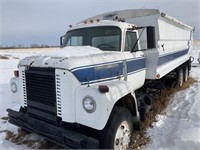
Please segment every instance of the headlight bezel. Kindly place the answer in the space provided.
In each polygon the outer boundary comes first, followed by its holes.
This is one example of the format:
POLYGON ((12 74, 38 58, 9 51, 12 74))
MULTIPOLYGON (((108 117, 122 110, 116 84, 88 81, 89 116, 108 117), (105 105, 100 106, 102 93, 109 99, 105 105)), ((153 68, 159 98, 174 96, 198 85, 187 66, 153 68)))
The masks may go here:
POLYGON ((16 93, 18 90, 17 84, 14 82, 13 81, 10 85, 10 88, 12 93, 16 93))
POLYGON ((87 113, 91 113, 95 112, 96 108, 96 103, 95 99, 91 96, 85 96, 82 101, 82 105, 84 109, 87 113), (87 104, 91 103, 93 105, 91 109, 90 110, 89 105, 87 108, 86 103, 89 103, 87 104))

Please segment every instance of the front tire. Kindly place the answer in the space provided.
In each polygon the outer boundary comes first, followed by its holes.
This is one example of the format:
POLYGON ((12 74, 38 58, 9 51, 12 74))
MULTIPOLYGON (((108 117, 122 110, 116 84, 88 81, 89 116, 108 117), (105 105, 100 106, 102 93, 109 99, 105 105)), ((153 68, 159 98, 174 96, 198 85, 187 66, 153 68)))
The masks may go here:
POLYGON ((133 117, 128 109, 122 107, 116 106, 115 106, 110 116, 110 118, 107 124, 103 130, 101 131, 100 132, 99 143, 100 141, 100 148, 107 149, 113 149, 117 150, 124 149, 128 149, 130 143, 133 127, 133 117))

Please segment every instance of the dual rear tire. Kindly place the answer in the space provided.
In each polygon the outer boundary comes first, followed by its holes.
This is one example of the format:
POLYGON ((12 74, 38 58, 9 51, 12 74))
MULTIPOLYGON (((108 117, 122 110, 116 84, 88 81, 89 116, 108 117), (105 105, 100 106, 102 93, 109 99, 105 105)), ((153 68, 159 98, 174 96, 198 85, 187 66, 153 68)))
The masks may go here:
POLYGON ((178 72, 177 81, 177 85, 178 87, 182 87, 183 83, 183 82, 187 82, 189 77, 189 70, 188 66, 183 67, 185 68, 179 68, 178 72))
POLYGON ((189 75, 189 69, 187 65, 184 69, 183 77, 183 81, 186 82, 188 81, 189 75))

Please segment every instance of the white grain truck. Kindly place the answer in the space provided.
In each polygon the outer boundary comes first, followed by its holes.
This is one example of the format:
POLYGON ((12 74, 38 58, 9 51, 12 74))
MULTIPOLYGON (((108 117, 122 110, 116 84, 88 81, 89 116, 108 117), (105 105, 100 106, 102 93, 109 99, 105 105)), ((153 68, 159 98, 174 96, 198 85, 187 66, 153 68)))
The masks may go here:
POLYGON ((22 105, 19 111, 8 109, 9 122, 31 132, 39 134, 65 147, 78 148, 105 148, 124 149, 128 148, 133 130, 139 129, 140 121, 144 119, 146 114, 151 108, 153 102, 152 93, 161 89, 165 79, 176 78, 180 87, 184 81, 187 81, 189 72, 191 65, 190 56, 193 28, 155 9, 136 9, 134 10, 128 10, 118 11, 102 14, 85 20, 70 28, 65 35, 61 37, 61 47, 59 50, 38 55, 31 56, 20 60, 15 76, 10 82, 11 86, 12 99, 19 102, 22 105))

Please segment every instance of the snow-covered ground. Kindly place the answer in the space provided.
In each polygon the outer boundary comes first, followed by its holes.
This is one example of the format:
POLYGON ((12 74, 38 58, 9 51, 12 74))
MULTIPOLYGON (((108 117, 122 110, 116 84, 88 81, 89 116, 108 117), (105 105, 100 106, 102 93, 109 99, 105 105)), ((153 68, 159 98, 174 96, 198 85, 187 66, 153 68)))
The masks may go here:
MULTIPOLYGON (((195 149, 200 148, 200 85, 200 66, 197 61, 197 57, 200 50, 200 46, 196 45, 194 48, 193 55, 195 59, 191 72, 192 77, 196 78, 199 81, 190 86, 191 87, 183 91, 178 92, 172 97, 171 102, 163 113, 156 116, 157 121, 153 123, 153 128, 148 129, 147 133, 151 140, 147 146, 143 147, 144 149, 149 148, 156 149, 160 148, 179 149, 195 149)), ((7 149, 11 150, 20 149, 28 149, 27 145, 18 145, 11 142, 12 141, 5 140, 6 135, 5 130, 8 130, 16 134, 18 129, 17 127, 12 125, 8 123, 7 118, 7 114, 6 109, 11 108, 17 110, 19 109, 19 105, 10 101, 9 94, 9 81, 12 76, 13 78, 13 71, 17 68, 17 64, 20 59, 29 55, 40 53, 40 50, 34 49, 29 51, 25 50, 5 50, 7 51, 0 50, 0 56, 5 56, 10 59, 0 59, 0 122, 0 149, 7 149)), ((34 134, 30 134, 23 139, 29 139, 37 141, 45 140, 44 139, 34 134)))

